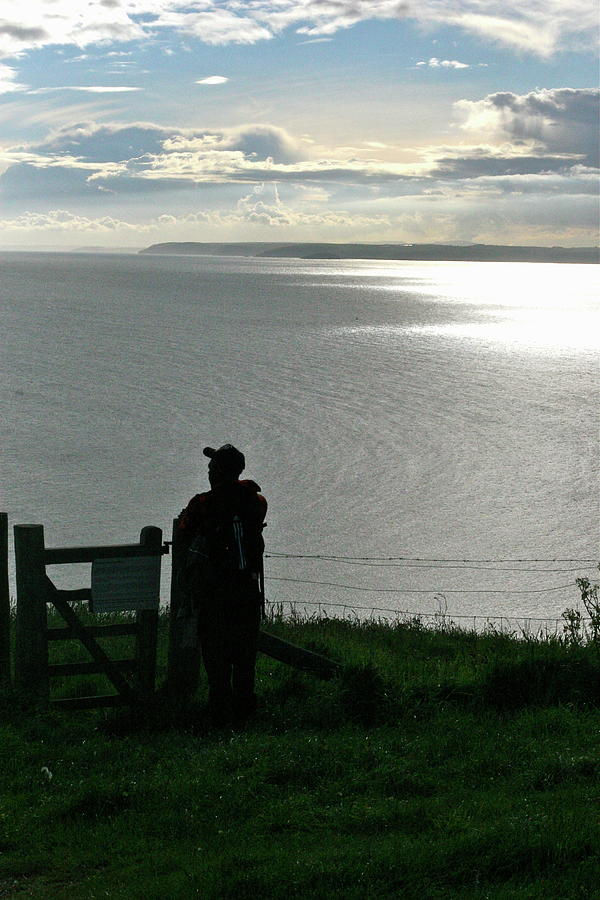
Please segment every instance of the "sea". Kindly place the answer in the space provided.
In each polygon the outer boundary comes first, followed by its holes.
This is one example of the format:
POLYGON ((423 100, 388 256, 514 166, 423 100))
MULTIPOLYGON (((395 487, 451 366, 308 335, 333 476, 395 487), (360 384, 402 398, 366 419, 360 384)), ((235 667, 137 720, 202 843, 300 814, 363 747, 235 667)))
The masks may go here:
MULTIPOLYGON (((581 608, 576 577, 599 578, 600 312, 597 266, 572 264, 316 260, 174 255, 0 252, 2 491, 0 505, 12 524, 43 523, 47 547, 136 542, 142 526, 158 525, 170 541, 173 521, 194 494, 208 488, 203 447, 233 443, 246 454, 246 477, 256 480, 268 501, 265 571, 268 608, 305 615, 403 618, 527 629, 534 622, 559 620, 565 607, 581 608)), ((50 574, 59 588, 89 585, 89 566, 56 566, 50 574)), ((161 592, 168 603, 170 570, 165 556, 161 592)))

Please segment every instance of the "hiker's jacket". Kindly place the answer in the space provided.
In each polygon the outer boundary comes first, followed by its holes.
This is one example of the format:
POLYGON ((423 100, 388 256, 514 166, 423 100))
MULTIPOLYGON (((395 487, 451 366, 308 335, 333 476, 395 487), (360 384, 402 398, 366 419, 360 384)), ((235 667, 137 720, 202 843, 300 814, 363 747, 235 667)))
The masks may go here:
POLYGON ((211 589, 240 579, 256 581, 261 570, 264 545, 262 535, 267 508, 267 501, 260 493, 260 487, 254 481, 244 480, 217 486, 206 492, 195 495, 180 516, 178 534, 185 547, 185 567, 193 576, 192 580, 196 590, 211 589))

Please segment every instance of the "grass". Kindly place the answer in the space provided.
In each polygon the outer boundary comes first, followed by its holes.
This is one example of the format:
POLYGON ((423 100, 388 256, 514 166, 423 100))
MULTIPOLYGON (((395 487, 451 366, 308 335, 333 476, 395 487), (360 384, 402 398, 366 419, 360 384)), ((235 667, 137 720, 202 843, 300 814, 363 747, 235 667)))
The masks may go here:
MULTIPOLYGON (((395 626, 326 619, 275 621, 268 626, 270 631, 347 663, 344 674, 322 682, 261 656, 258 666, 259 715, 243 732, 210 730, 203 715, 204 684, 191 704, 177 707, 164 697, 136 717, 113 711, 66 713, 27 710, 13 694, 5 692, 0 710, 0 897, 78 900, 86 898, 330 898, 477 898, 539 900, 599 897, 600 659, 597 645, 516 639, 505 635, 424 629, 416 623, 395 626)), ((80 654, 76 644, 56 644, 54 661, 69 661, 80 654)), ((105 691, 96 677, 80 679, 75 691, 105 691)), ((161 620, 159 666, 164 673, 167 623, 161 620)), ((74 678, 57 683, 56 695, 74 693, 74 678)), ((129 656, 128 646, 114 639, 110 645, 113 656, 129 656)))

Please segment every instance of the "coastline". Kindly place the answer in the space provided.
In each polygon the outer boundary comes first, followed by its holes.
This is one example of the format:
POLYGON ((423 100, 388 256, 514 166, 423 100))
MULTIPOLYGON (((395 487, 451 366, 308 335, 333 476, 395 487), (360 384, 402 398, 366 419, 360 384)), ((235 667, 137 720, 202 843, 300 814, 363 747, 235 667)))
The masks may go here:
POLYGON ((595 247, 577 247, 573 248, 474 244, 466 245, 412 244, 302 243, 285 244, 266 242, 213 243, 203 242, 166 242, 151 245, 139 251, 140 254, 178 255, 243 256, 257 258, 291 258, 309 260, 359 260, 434 261, 578 263, 592 264, 600 262, 600 249, 595 247))

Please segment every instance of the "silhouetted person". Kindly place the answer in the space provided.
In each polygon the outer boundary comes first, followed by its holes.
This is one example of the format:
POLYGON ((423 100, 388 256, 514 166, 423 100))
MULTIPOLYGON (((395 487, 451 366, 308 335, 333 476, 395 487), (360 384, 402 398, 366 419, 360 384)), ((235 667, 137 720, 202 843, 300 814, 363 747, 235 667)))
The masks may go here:
POLYGON ((187 581, 193 607, 198 614, 198 634, 209 687, 209 712, 214 725, 241 724, 257 708, 254 687, 257 644, 262 602, 262 557, 264 546, 262 536, 267 503, 255 481, 238 479, 245 466, 245 456, 229 443, 217 449, 204 448, 203 453, 209 458, 208 475, 211 489, 192 498, 180 517, 179 534, 187 544, 187 581))

